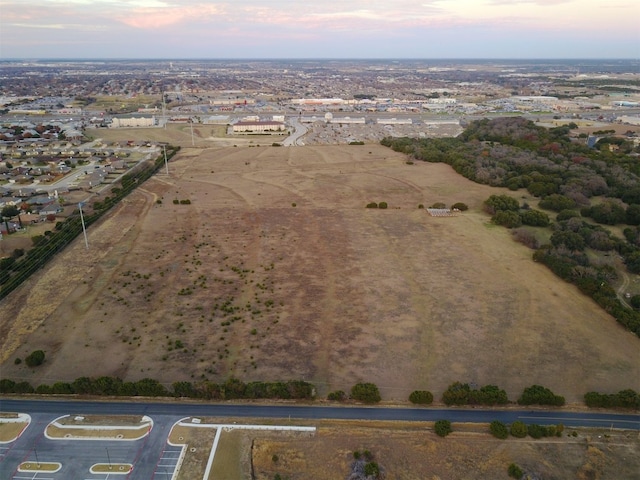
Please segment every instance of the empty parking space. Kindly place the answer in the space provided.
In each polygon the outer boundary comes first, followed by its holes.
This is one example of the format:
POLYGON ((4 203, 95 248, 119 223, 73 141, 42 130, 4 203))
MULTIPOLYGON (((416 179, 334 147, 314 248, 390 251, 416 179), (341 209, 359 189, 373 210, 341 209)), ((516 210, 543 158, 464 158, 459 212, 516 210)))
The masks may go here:
POLYGON ((168 480, 174 477, 181 455, 182 447, 179 447, 167 445, 163 451, 156 467, 154 474, 154 480, 168 480))

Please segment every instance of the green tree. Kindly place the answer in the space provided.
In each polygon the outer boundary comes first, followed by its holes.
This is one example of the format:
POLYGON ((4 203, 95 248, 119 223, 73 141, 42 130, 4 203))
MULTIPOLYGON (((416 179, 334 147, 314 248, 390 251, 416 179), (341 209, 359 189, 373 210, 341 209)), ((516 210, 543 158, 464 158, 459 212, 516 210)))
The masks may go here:
MULTIPOLYGON (((13 205, 5 205, 0 212, 0 216, 5 223, 5 227, 7 232, 9 232, 9 228, 8 221, 12 219, 13 217, 18 216, 20 212, 17 206, 13 205)), ((21 220, 20 223, 22 225, 21 220)))
POLYGON ((570 210, 576 208, 577 204, 574 200, 570 198, 560 194, 552 194, 543 198, 539 203, 539 207, 548 210, 559 212, 563 210, 570 210))
POLYGON ((343 390, 339 390, 337 391, 331 392, 327 395, 328 400, 335 401, 342 401, 346 399, 346 394, 343 390))
POLYGON ((459 382, 454 382, 443 393, 442 397, 442 401, 448 406, 453 405, 463 405, 467 404, 469 400, 470 391, 470 387, 467 383, 463 384, 459 382))
POLYGON ((512 211, 517 212, 519 209, 519 204, 517 200, 509 196, 505 195, 491 195, 484 203, 486 209, 488 213, 493 214, 492 215, 499 211, 512 211))
POLYGON ((378 387, 372 383, 358 383, 352 387, 351 392, 351 398, 360 401, 367 403, 375 403, 380 402, 381 398, 378 387))
POLYGON ((422 390, 420 391, 413 391, 409 397, 409 401, 414 404, 431 404, 433 401, 433 395, 431 392, 422 390))
POLYGON ((526 437, 527 433, 527 427, 525 423, 521 421, 514 421, 510 426, 510 434, 515 437, 518 438, 522 438, 526 437))
POLYGON ((490 430, 491 434, 497 438, 501 439, 505 439, 508 437, 509 433, 508 429, 505 424, 496 420, 491 422, 490 426, 490 430))
POLYGON ((565 401, 564 397, 555 394, 548 388, 538 385, 532 385, 532 386, 525 388, 521 396, 518 400, 518 404, 523 405, 529 405, 534 404, 545 405, 560 406, 564 405, 565 401))
POLYGON ((515 228, 519 227, 522 223, 521 216, 515 211, 506 211, 500 210, 493 215, 491 220, 494 224, 503 226, 509 228, 515 228))
POLYGON ((538 226, 545 227, 549 225, 550 221, 549 216, 545 213, 541 211, 532 209, 524 212, 520 215, 522 224, 532 226, 538 226))
POLYGON ((439 420, 437 421, 436 421, 434 426, 434 430, 437 435, 441 437, 445 437, 451 433, 452 429, 451 422, 447 420, 439 420))
POLYGON ((45 358, 45 352, 42 350, 36 350, 31 353, 25 358, 25 363, 30 367, 35 367, 40 365, 44 362, 45 358))

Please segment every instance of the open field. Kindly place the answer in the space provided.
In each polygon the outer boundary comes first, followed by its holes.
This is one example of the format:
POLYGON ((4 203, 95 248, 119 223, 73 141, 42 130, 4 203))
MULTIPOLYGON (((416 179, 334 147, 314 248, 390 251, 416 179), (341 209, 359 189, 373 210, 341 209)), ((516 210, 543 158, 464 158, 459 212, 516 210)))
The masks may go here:
POLYGON ((387 480, 404 479, 427 480, 454 479, 508 479, 508 464, 515 463, 534 478, 548 478, 589 480, 620 479, 635 479, 640 465, 637 459, 640 452, 640 443, 634 433, 591 429, 579 429, 577 437, 567 436, 534 440, 530 438, 499 440, 489 434, 487 425, 453 424, 454 432, 445 438, 438 437, 433 431, 433 425, 405 423, 335 422, 318 425, 318 432, 314 437, 286 436, 285 435, 253 438, 251 453, 253 470, 256 480, 271 480, 277 474, 290 480, 347 478, 353 458, 353 452, 369 450, 383 471, 387 480))
POLYGON ((490 225, 480 206, 488 196, 502 191, 468 181, 443 164, 406 164, 405 157, 378 145, 361 146, 184 148, 170 165, 170 176, 160 173, 143 185, 89 231, 89 251, 81 238, 0 305, 0 376, 27 380, 35 385, 84 376, 117 375, 128 381, 151 377, 166 382, 206 379, 220 382, 233 374, 245 381, 302 379, 315 383, 320 396, 363 380, 377 383, 385 400, 405 400, 413 389, 430 389, 437 397, 453 381, 500 385, 514 400, 529 384, 540 383, 576 402, 589 390, 612 392, 625 388, 640 389, 640 339, 625 330, 586 297, 531 260, 531 251, 511 240, 508 230, 490 225), (471 210, 450 218, 431 218, 418 204, 467 202, 471 210), (45 364, 33 370, 13 362, 36 349, 46 350, 45 364), (367 202, 388 202, 388 210, 364 209, 367 202))

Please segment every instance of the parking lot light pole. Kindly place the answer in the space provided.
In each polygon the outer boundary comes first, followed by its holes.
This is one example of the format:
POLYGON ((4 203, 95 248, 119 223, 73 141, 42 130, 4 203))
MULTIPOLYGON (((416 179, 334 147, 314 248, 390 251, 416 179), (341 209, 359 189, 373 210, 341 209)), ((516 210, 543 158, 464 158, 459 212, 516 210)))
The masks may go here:
POLYGON ((40 463, 38 458, 37 451, 38 450, 34 449, 34 453, 36 458, 37 467, 40 468, 40 463))
POLYGON ((109 470, 113 469, 112 468, 111 462, 110 459, 109 452, 107 447, 105 447, 107 455, 108 460, 109 470))

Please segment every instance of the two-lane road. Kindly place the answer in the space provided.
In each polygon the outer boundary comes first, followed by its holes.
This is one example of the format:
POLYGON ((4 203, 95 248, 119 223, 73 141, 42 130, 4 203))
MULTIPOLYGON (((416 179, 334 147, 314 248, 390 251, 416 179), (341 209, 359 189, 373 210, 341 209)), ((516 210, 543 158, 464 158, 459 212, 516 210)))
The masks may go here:
POLYGON ((177 400, 171 403, 111 402, 0 399, 0 412, 50 413, 63 415, 68 414, 123 415, 175 415, 183 417, 191 416, 302 419, 333 419, 411 421, 433 421, 446 418, 452 422, 471 422, 486 423, 497 420, 507 423, 519 420, 529 424, 533 423, 545 425, 562 423, 566 426, 579 427, 601 427, 640 430, 640 415, 591 412, 571 412, 559 410, 530 410, 454 408, 445 409, 425 408, 355 407, 331 406, 317 406, 242 404, 222 404, 186 403, 177 400))

